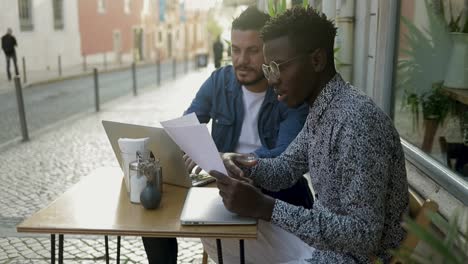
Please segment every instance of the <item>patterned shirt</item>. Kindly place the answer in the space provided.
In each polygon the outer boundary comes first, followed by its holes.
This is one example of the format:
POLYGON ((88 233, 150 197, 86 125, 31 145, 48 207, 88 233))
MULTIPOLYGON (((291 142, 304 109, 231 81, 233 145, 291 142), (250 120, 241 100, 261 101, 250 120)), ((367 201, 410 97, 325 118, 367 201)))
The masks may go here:
POLYGON ((399 136, 390 119, 366 96, 341 79, 338 73, 327 84, 309 110, 309 114, 302 130, 283 154, 275 159, 261 159, 256 167, 251 169, 250 174, 255 183, 268 190, 276 191, 292 185, 308 170, 317 196, 312 210, 275 200, 271 222, 296 235, 316 250, 311 252, 312 257, 306 261, 313 263, 371 263, 371 257, 379 257, 387 262, 390 257, 388 250, 398 247, 405 234, 401 226, 402 215, 407 211, 409 198, 404 158, 399 136))

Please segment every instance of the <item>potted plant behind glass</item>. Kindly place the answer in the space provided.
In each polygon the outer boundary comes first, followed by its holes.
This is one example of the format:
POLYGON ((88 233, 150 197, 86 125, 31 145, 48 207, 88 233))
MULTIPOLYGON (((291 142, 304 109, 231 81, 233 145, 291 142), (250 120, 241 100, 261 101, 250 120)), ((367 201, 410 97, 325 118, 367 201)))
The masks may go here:
POLYGON ((437 82, 432 84, 432 90, 421 96, 421 101, 423 112, 424 120, 425 132, 421 149, 427 152, 431 152, 433 141, 439 125, 443 123, 451 110, 453 109, 452 102, 450 98, 442 92, 442 82, 437 82))
POLYGON ((450 99, 441 91, 442 87, 442 83, 445 78, 445 72, 448 62, 449 54, 452 44, 449 35, 444 17, 443 2, 439 1, 440 10, 438 13, 435 8, 429 1, 425 0, 428 21, 427 28, 420 29, 412 22, 403 16, 400 20, 407 29, 407 33, 403 36, 406 42, 406 46, 400 50, 404 57, 398 61, 397 67, 398 75, 396 87, 403 90, 403 105, 409 107, 413 117, 413 127, 418 127, 421 108, 424 120, 424 137, 421 149, 426 152, 430 153, 432 149, 433 141, 435 135, 440 124, 442 124, 448 115, 451 103, 450 99))
POLYGON ((453 42, 453 46, 451 56, 448 64, 444 86, 448 88, 459 89, 468 89, 468 17, 467 19, 468 13, 465 7, 456 18, 453 15, 451 2, 449 2, 450 16, 450 20, 448 24, 448 28, 450 32, 450 36, 453 42), (464 17, 465 21, 460 21, 464 17))

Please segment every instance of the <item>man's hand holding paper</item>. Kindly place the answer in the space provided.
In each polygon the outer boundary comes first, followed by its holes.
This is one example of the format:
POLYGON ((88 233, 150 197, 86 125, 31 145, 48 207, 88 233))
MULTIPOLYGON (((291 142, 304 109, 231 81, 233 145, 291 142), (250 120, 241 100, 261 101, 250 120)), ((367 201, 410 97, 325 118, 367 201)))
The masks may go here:
POLYGON ((169 135, 180 148, 199 166, 206 171, 210 171, 214 170, 219 171, 227 175, 227 171, 225 167, 214 142, 205 124, 199 124, 198 120, 194 114, 190 114, 179 118, 163 122, 161 124, 169 135))

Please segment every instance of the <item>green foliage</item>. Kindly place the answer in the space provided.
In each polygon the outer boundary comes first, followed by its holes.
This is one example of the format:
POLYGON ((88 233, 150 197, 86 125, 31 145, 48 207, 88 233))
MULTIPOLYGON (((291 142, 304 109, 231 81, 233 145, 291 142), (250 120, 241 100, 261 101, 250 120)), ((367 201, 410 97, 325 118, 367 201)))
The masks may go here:
MULTIPOLYGON (((431 250, 442 258, 440 263, 453 264, 459 264, 468 263, 468 221, 465 220, 466 229, 465 233, 459 232, 459 224, 461 219, 463 219, 463 211, 456 210, 448 222, 437 213, 432 212, 428 212, 428 216, 434 224, 441 227, 447 231, 445 237, 440 237, 435 235, 428 229, 424 228, 411 219, 406 217, 404 226, 408 231, 413 233, 430 247, 431 250)), ((392 254, 405 261, 403 263, 433 263, 434 259, 432 255, 423 255, 412 252, 404 248, 397 251, 393 251, 392 254)))
MULTIPOLYGON (((284 0, 278 1, 272 0, 268 0, 268 11, 270 16, 273 17, 277 16, 281 14, 287 10, 286 1, 284 0)), ((335 56, 334 55, 335 63, 335 64, 338 69, 341 62, 336 55, 339 51, 340 49, 341 48, 338 47, 334 48, 334 52, 335 56)), ((309 6, 309 1, 307 0, 303 0, 302 5, 303 9, 309 6)))
MULTIPOLYGON (((287 10, 287 7, 286 0, 268 0, 267 4, 268 10, 268 12, 271 17, 275 17, 281 14, 287 10)), ((302 3, 302 7, 304 7, 304 8, 309 6, 309 1, 307 0, 303 0, 302 3)))
POLYGON ((334 63, 336 68, 339 69, 342 62, 341 61, 338 57, 337 55, 340 50, 340 47, 336 47, 333 49, 334 55, 334 63))
POLYGON ((287 0, 268 0, 268 12, 270 16, 271 17, 275 17, 285 12, 287 8, 286 1, 287 0))
POLYGON ((419 123, 419 119, 420 113, 419 109, 420 101, 418 95, 414 94, 416 93, 411 93, 405 90, 404 92, 405 94, 405 99, 404 103, 410 108, 410 112, 411 112, 413 116, 412 123, 413 130, 416 128, 419 123))
POLYGON ((442 93, 442 82, 434 83, 431 90, 421 96, 421 100, 424 117, 427 119, 435 119, 442 123, 448 115, 452 107, 452 102, 449 97, 442 93))

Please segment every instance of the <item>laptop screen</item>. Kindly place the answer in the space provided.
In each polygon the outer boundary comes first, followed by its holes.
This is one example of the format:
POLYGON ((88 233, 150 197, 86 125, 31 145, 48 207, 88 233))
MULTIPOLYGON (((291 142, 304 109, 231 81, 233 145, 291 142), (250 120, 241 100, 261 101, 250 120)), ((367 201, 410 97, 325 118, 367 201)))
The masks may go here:
POLYGON ((166 133, 163 128, 143 126, 116 122, 102 120, 102 122, 112 148, 121 168, 123 167, 123 164, 118 143, 118 138, 143 138, 148 137, 149 141, 148 145, 150 150, 160 161, 162 167, 164 184, 165 183, 186 187, 191 187, 191 181, 187 172, 186 173, 183 157, 183 153, 180 149, 166 133))

